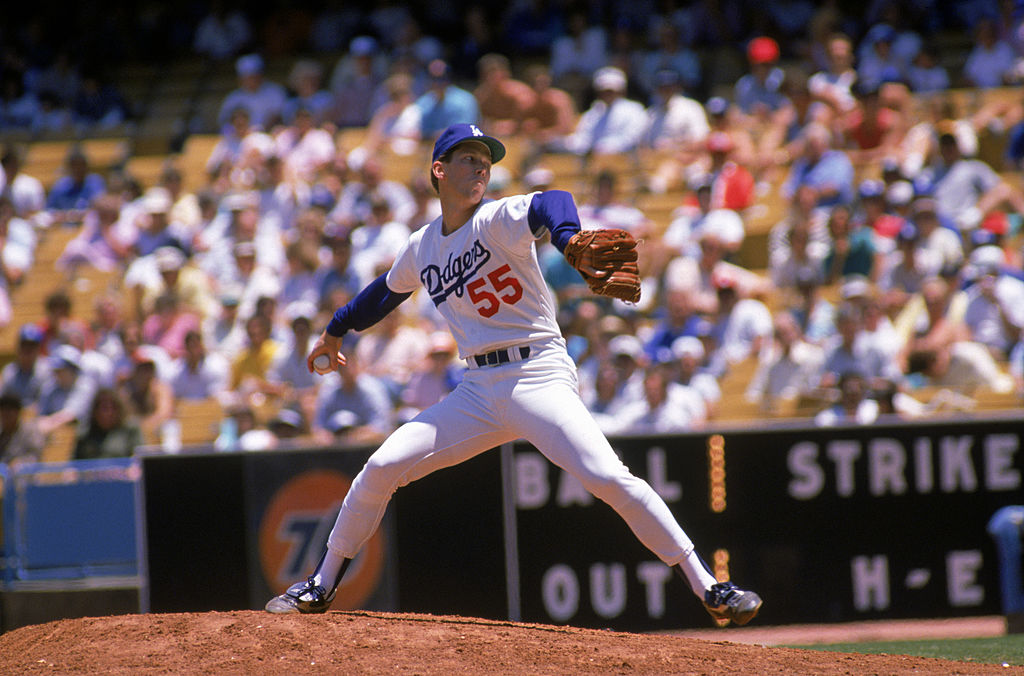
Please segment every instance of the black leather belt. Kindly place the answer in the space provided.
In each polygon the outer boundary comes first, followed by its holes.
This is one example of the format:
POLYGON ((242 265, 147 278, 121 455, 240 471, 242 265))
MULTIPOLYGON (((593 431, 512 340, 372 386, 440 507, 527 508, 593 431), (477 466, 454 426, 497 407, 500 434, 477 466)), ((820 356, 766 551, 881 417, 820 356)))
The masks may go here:
POLYGON ((496 350, 483 354, 479 354, 472 357, 477 367, 493 366, 508 363, 512 361, 521 361, 526 359, 530 354, 531 350, 529 346, 505 348, 496 350), (518 352, 519 359, 515 359, 516 352, 518 352))

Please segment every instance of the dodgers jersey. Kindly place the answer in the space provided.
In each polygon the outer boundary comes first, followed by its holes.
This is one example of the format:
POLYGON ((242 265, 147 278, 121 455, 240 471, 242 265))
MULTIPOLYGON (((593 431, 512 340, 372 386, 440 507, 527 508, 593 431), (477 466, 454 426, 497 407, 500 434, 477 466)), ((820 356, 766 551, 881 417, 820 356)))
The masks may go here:
POLYGON ((556 321, 555 303, 538 264, 535 243, 537 236, 532 232, 527 217, 535 193, 494 200, 485 199, 462 227, 447 236, 442 233, 443 219, 439 217, 412 234, 386 276, 387 287, 397 293, 410 293, 422 286, 447 322, 457 344, 460 358, 465 358, 497 349, 562 337, 556 321))

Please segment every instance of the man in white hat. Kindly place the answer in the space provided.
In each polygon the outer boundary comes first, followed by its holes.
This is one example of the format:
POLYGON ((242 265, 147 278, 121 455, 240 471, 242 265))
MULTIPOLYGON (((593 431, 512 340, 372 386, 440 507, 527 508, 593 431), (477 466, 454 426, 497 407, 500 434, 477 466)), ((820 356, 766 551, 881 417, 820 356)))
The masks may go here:
POLYGON ((647 116, 645 108, 641 103, 626 98, 627 77, 621 69, 609 66, 598 70, 593 77, 593 88, 597 97, 592 106, 581 115, 575 130, 566 140, 566 150, 580 155, 625 153, 637 148, 647 127, 647 116))
POLYGON ((987 346, 997 360, 1005 360, 1015 345, 1020 341, 1024 324, 1024 281, 1004 272, 1005 259, 1002 249, 994 245, 987 245, 975 249, 971 254, 965 273, 974 282, 966 289, 967 303, 964 318, 973 340, 987 346))

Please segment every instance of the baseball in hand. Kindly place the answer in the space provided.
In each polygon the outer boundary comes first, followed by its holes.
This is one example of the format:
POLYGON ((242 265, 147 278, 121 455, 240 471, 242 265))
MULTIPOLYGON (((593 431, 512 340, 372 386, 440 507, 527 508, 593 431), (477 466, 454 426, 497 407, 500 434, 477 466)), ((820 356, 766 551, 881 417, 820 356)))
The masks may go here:
POLYGON ((331 372, 331 361, 329 356, 325 354, 319 354, 313 361, 313 366, 315 371, 320 374, 325 374, 331 372))

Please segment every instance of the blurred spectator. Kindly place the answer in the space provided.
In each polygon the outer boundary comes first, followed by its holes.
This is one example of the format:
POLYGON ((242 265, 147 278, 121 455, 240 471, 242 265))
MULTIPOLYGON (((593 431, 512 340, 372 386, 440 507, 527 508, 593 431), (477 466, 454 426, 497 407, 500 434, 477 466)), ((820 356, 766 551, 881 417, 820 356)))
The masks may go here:
POLYGON ((368 157, 359 170, 357 179, 347 182, 329 216, 340 225, 350 229, 370 220, 374 199, 383 198, 390 207, 391 217, 400 223, 407 224, 415 207, 412 195, 408 187, 401 182, 385 178, 383 165, 378 157, 368 157))
POLYGON ((508 53, 516 53, 524 56, 539 56, 546 53, 557 38, 566 32, 566 19, 562 7, 540 0, 526 0, 525 2, 515 3, 506 7, 499 20, 501 28, 501 37, 503 45, 508 53))
POLYGON ((23 151, 12 144, 6 144, 0 156, 0 175, 3 179, 0 183, 0 194, 9 198, 13 204, 16 217, 36 222, 36 218, 46 205, 46 192, 40 180, 22 171, 23 161, 23 151))
POLYGON ((572 9, 567 18, 566 31, 550 42, 550 74, 557 86, 568 91, 579 102, 587 85, 596 71, 607 63, 608 58, 607 45, 607 33, 605 27, 599 24, 592 24, 585 6, 572 9))
POLYGON ((73 276, 78 266, 88 266, 101 271, 110 272, 118 269, 125 264, 132 252, 133 239, 132 234, 120 220, 121 200, 119 196, 108 193, 104 193, 97 196, 84 216, 81 231, 66 245, 55 266, 73 276))
POLYGON ((697 53, 686 45, 681 38, 679 28, 670 22, 661 22, 653 35, 652 48, 640 54, 640 67, 637 73, 639 77, 639 84, 643 91, 649 95, 654 92, 656 85, 655 78, 659 72, 667 70, 676 74, 684 89, 691 92, 699 89, 702 84, 701 64, 697 53))
POLYGON ((947 131, 939 136, 939 157, 935 166, 934 199, 939 216, 951 219, 962 233, 972 230, 979 225, 987 214, 1004 202, 1009 203, 1016 212, 1024 212, 1024 195, 1021 190, 1005 181, 983 160, 964 157, 954 134, 947 131))
POLYGON ((602 416, 597 419, 605 434, 664 434, 688 431, 700 426, 706 420, 706 409, 700 396, 691 388, 672 382, 668 370, 662 365, 652 365, 643 372, 643 397, 626 404, 609 416, 602 416))
POLYGON ((279 343, 271 338, 271 323, 266 317, 259 315, 252 315, 245 321, 246 345, 233 361, 229 386, 232 391, 248 393, 255 391, 266 391, 270 384, 267 379, 269 370, 274 360, 283 348, 279 343))
POLYGON ((578 206, 578 211, 582 229, 588 230, 608 228, 621 228, 630 231, 639 239, 653 232, 653 224, 642 211, 619 200, 617 195, 618 177, 613 171, 606 170, 600 172, 595 178, 593 192, 587 200, 578 206))
POLYGON ((266 155, 273 151, 273 138, 253 125, 251 113, 247 107, 239 105, 227 112, 227 124, 221 126, 221 137, 212 150, 205 167, 210 178, 228 178, 234 168, 244 166, 244 162, 255 155, 266 155))
POLYGON ((290 90, 290 94, 284 105, 283 118, 285 122, 291 124, 294 120, 296 114, 301 108, 311 113, 314 125, 319 126, 329 121, 329 117, 333 104, 333 98, 330 92, 322 88, 323 68, 319 62, 311 59, 298 59, 294 64, 289 74, 287 82, 290 90))
POLYGON ((344 231, 330 240, 331 260, 329 265, 321 268, 320 275, 319 295, 321 299, 341 300, 342 302, 331 302, 329 306, 331 311, 343 305, 349 299, 355 296, 362 288, 362 282, 351 264, 352 246, 350 235, 344 231))
POLYGON ((76 421, 86 421, 95 390, 95 385, 89 377, 82 374, 79 362, 81 355, 77 349, 67 345, 61 345, 56 348, 49 358, 50 375, 43 384, 37 407, 37 425, 42 435, 49 436, 55 429, 76 421))
POLYGON ((89 416, 82 426, 76 438, 72 456, 76 460, 80 460, 131 456, 137 447, 144 442, 138 425, 127 415, 127 406, 116 391, 108 388, 101 388, 96 393, 93 399, 89 416))
POLYGON ((722 394, 716 378, 704 370, 702 365, 706 357, 706 352, 702 341, 694 336, 681 336, 673 341, 670 349, 672 360, 666 364, 673 382, 690 388, 701 397, 706 413, 706 418, 711 419, 715 417, 722 394))
POLYGON ((210 346, 209 349, 232 360, 244 346, 245 338, 244 330, 238 311, 242 290, 236 286, 230 286, 219 293, 220 311, 216 317, 210 317, 205 320, 202 329, 204 344, 210 346))
POLYGON ((875 388, 883 381, 898 381, 901 374, 897 363, 870 341, 862 339, 865 333, 864 314, 860 307, 847 302, 840 306, 836 315, 837 335, 827 342, 821 387, 835 387, 843 374, 855 371, 866 379, 869 387, 875 388))
MULTIPOLYGON (((6 326, 12 319, 11 291, 20 284, 25 274, 33 265, 33 253, 32 248, 19 240, 19 235, 17 231, 18 221, 14 216, 14 206, 8 197, 0 195, 0 326, 6 326), (11 232, 13 224, 15 231, 11 232)), ((28 234, 34 236, 29 227, 28 234)))
POLYGON ((967 299, 964 320, 972 340, 986 346, 997 360, 1006 361, 1013 347, 1020 341, 1024 324, 1024 281, 1007 273, 1004 269, 1005 260, 1001 249, 994 245, 985 245, 971 252, 967 275, 972 284, 966 289, 967 299))
POLYGON ((21 399, 15 394, 6 392, 0 395, 0 463, 12 466, 24 463, 38 462, 46 439, 39 431, 34 419, 23 419, 22 415, 23 405, 21 399))
POLYGON ((218 117, 218 123, 222 128, 229 124, 232 113, 239 107, 248 110, 251 123, 261 129, 269 131, 281 118, 287 97, 286 91, 281 85, 264 79, 264 65, 262 57, 252 52, 238 58, 235 65, 238 78, 238 87, 227 94, 221 105, 218 117))
POLYGON ((651 83, 654 94, 651 105, 647 109, 647 125, 643 141, 644 145, 660 151, 697 152, 706 139, 709 131, 709 125, 703 106, 697 101, 684 95, 680 89, 679 75, 673 70, 662 70, 654 74, 651 83))
POLYGON ((902 139, 906 126, 899 113, 891 107, 882 106, 879 89, 863 83, 858 83, 855 88, 856 107, 843 116, 841 124, 847 140, 847 153, 854 164, 860 166, 867 163, 876 162, 893 153, 902 139))
POLYGON ((404 73, 396 73, 383 82, 388 95, 388 100, 375 110, 369 124, 365 138, 360 145, 349 152, 347 160, 351 167, 361 167, 369 157, 376 155, 380 150, 385 148, 398 155, 406 156, 411 155, 418 149, 421 136, 422 115, 419 107, 414 104, 413 82, 411 77, 404 73))
POLYGON ((394 217, 390 204, 383 194, 374 193, 369 196, 370 209, 365 219, 352 230, 350 237, 353 253, 352 267, 359 275, 364 285, 369 283, 380 274, 390 268, 396 256, 406 243, 411 232, 408 226, 394 217))
POLYGON ((142 336, 145 343, 159 346, 172 358, 178 358, 185 352, 184 339, 186 334, 197 331, 200 326, 200 317, 195 313, 183 308, 180 300, 176 293, 170 291, 162 294, 155 299, 152 313, 145 318, 142 325, 142 336))
POLYGON ((939 272, 959 269, 964 259, 963 245, 960 236, 953 228, 941 225, 936 201, 929 197, 915 199, 911 207, 912 221, 917 229, 921 249, 927 253, 926 255, 939 272))
POLYGON ((881 291, 897 295, 889 297, 905 299, 921 290, 924 280, 939 274, 941 260, 931 251, 921 246, 922 239, 917 227, 912 223, 904 223, 896 236, 896 248, 884 256, 878 284, 881 291))
POLYGON ((311 347, 312 323, 315 316, 315 306, 304 302, 295 302, 288 306, 285 311, 290 327, 291 334, 273 359, 267 374, 267 380, 281 390, 286 392, 286 399, 295 396, 301 397, 315 392, 319 382, 314 374, 310 372, 307 363, 307 357, 311 347))
POLYGON ((216 61, 223 61, 232 58, 249 45, 252 36, 250 24, 243 10, 231 8, 228 2, 216 0, 210 4, 210 12, 201 19, 196 29, 193 41, 193 49, 198 55, 207 56, 216 61))
POLYGON ((375 39, 366 35, 360 35, 351 40, 348 51, 338 62, 330 79, 328 88, 333 96, 333 111, 330 119, 340 127, 364 127, 368 125, 375 109, 384 102, 382 87, 388 72, 388 60, 386 54, 380 49, 375 39))
POLYGON ((65 173, 57 179, 51 188, 47 198, 46 207, 54 213, 54 222, 75 225, 81 222, 84 212, 89 206, 94 198, 105 190, 105 181, 99 174, 91 172, 87 158, 81 149, 76 146, 69 153, 65 162, 65 173))
POLYGON ((906 70, 907 82, 912 92, 923 94, 941 92, 949 88, 951 84, 950 78, 946 68, 939 63, 933 47, 922 43, 922 47, 906 70))
POLYGON ((857 66, 857 85, 869 90, 876 90, 887 82, 899 82, 905 79, 906 60, 894 50, 894 43, 897 36, 895 28, 886 24, 877 24, 868 31, 860 45, 860 55, 857 66))
POLYGON ((769 274, 773 283, 779 290, 796 286, 797 274, 805 267, 810 267, 820 273, 823 269, 823 261, 829 250, 830 240, 826 223, 828 215, 827 210, 816 208, 817 193, 811 186, 803 186, 797 190, 783 219, 770 228, 767 245, 769 274))
POLYGON ((0 76, 0 130, 31 130, 38 114, 39 103, 34 93, 25 88, 23 74, 15 70, 5 70, 0 76))
POLYGON ((717 376, 723 375, 735 364, 757 356, 771 340, 772 316, 766 305, 757 299, 739 296, 736 282, 729 274, 719 271, 711 275, 717 294, 717 312, 712 318, 713 325, 712 334, 717 347, 708 357, 708 371, 717 376))
POLYGON ((783 87, 785 72, 777 66, 780 54, 778 43, 770 37, 761 36, 753 39, 747 44, 746 54, 749 67, 749 71, 738 79, 734 87, 734 100, 740 112, 756 121, 766 122, 787 103, 783 87))
POLYGON ((373 443, 381 440, 394 429, 395 421, 391 402, 385 385, 377 378, 362 371, 352 349, 346 351, 347 364, 323 380, 315 407, 315 417, 312 424, 313 436, 324 443, 373 443))
POLYGON ((130 115, 129 105, 117 88, 98 73, 87 73, 82 74, 81 83, 72 103, 73 120, 76 125, 88 129, 108 129, 116 126, 127 120, 130 115))
POLYGON ((210 278, 201 270, 176 246, 164 246, 157 249, 151 256, 153 266, 156 274, 141 287, 135 287, 142 290, 140 305, 140 316, 147 315, 153 311, 156 305, 156 299, 163 294, 172 293, 176 296, 182 310, 194 314, 200 319, 216 316, 219 310, 217 302, 212 292, 210 278))
POLYGON ((44 334, 35 324, 23 324, 19 330, 14 359, 0 370, 0 394, 16 396, 22 406, 35 406, 39 400, 42 391, 51 378, 51 370, 49 360, 39 358, 44 334))
POLYGON ((877 401, 867 397, 868 387, 865 378, 859 373, 855 371, 847 371, 841 375, 837 384, 839 399, 835 404, 818 413, 813 420, 818 427, 828 427, 840 424, 848 424, 869 425, 875 422, 879 414, 879 406, 877 401))
POLYGON ((456 348, 454 340, 449 333, 441 331, 430 334, 428 340, 427 353, 421 364, 412 372, 407 382, 402 389, 399 398, 401 406, 400 417, 405 420, 410 420, 421 411, 439 401, 449 394, 461 381, 463 369, 452 361, 456 355, 456 348))
POLYGON ((854 59, 853 46, 849 37, 840 33, 834 33, 828 38, 826 46, 827 68, 813 74, 808 81, 808 89, 815 98, 824 102, 837 114, 845 113, 853 109, 855 103, 852 93, 852 88, 857 78, 857 74, 853 67, 854 59))
POLYGON ((373 376, 385 386, 392 401, 398 401, 413 372, 424 360, 430 347, 429 336, 421 329, 405 321, 403 312, 393 311, 374 326, 373 330, 365 333, 356 344, 354 350, 362 372, 373 376))
POLYGON ((596 99, 591 107, 580 115, 575 131, 563 140, 569 152, 584 156, 621 153, 635 150, 641 141, 646 125, 646 111, 640 102, 625 98, 627 81, 625 73, 617 67, 604 67, 595 73, 593 83, 596 99))
POLYGON ((223 397, 228 388, 230 365, 223 356, 215 352, 211 353, 206 351, 201 332, 191 331, 184 336, 184 353, 170 365, 168 381, 175 399, 200 400, 223 397))
POLYGON ((974 44, 963 66, 963 75, 968 86, 983 88, 1001 87, 1009 82, 1016 60, 1016 56, 1012 47, 997 35, 995 21, 991 17, 985 16, 980 18, 974 27, 974 44))
POLYGON ((553 86, 551 71, 543 65, 535 64, 525 70, 525 81, 532 88, 534 95, 531 106, 523 114, 521 130, 536 146, 545 147, 554 141, 571 133, 577 118, 576 102, 566 90, 553 86))
POLYGON ((322 170, 335 160, 336 150, 334 139, 330 132, 317 126, 312 109, 301 106, 295 110, 289 125, 280 129, 274 136, 275 154, 283 164, 283 176, 288 182, 299 181, 311 185, 322 170))
POLYGON ((71 329, 77 329, 84 334, 88 334, 88 328, 82 320, 72 316, 72 306, 70 297, 66 291, 58 290, 49 294, 44 301, 44 319, 40 321, 38 325, 43 335, 42 349, 44 354, 50 353, 57 345, 61 344, 61 336, 65 334, 71 329))
POLYGON ((432 141, 435 136, 452 124, 459 123, 478 124, 480 119, 479 105, 472 93, 458 86, 451 81, 451 75, 449 65, 440 59, 436 59, 427 65, 428 81, 428 89, 415 102, 421 113, 421 135, 423 139, 432 141))
POLYGON ((735 143, 729 134, 718 130, 708 135, 705 146, 710 159, 708 170, 712 180, 711 208, 741 211, 753 205, 754 201, 754 177, 748 169, 737 162, 734 157, 735 143))
POLYGON ((803 267, 797 271, 793 289, 794 291, 793 300, 787 304, 787 312, 793 316, 805 340, 816 345, 822 345, 835 334, 835 306, 822 294, 823 276, 821 270, 803 267))
POLYGON ((93 304, 94 316, 89 326, 93 346, 96 351, 101 353, 115 363, 123 354, 123 346, 119 335, 122 324, 122 296, 116 292, 110 291, 96 296, 93 304))
POLYGON ((302 303, 315 306, 320 298, 320 282, 318 271, 320 263, 316 244, 308 240, 300 239, 292 242, 286 247, 285 254, 287 265, 287 270, 283 277, 283 283, 280 296, 281 304, 286 307, 293 303, 302 303))
POLYGON ((174 410, 174 399, 171 387, 158 372, 157 360, 165 360, 160 368, 165 369, 171 365, 167 355, 160 350, 154 350, 147 344, 135 349, 131 355, 133 367, 117 389, 126 404, 129 419, 133 420, 141 432, 144 440, 151 443, 156 443, 162 440, 165 424, 173 418, 174 410))
POLYGON ((482 56, 478 63, 478 84, 473 93, 479 107, 481 123, 490 134, 505 136, 517 134, 528 110, 533 106, 535 94, 530 86, 512 77, 509 59, 504 55, 493 53, 482 56))
POLYGON ((785 198, 791 200, 799 187, 806 185, 815 189, 817 193, 817 205, 822 207, 851 203, 854 195, 854 167, 845 152, 835 148, 833 136, 826 126, 815 123, 806 126, 802 132, 803 142, 803 150, 799 157, 795 158, 782 188, 782 193, 785 198))
POLYGON ((824 265, 826 282, 831 283, 850 275, 861 275, 874 280, 880 266, 876 265, 879 254, 877 250, 872 230, 860 221, 854 221, 851 217, 849 208, 843 205, 839 205, 832 208, 827 224, 828 230, 831 237, 831 246, 823 261, 824 265))
POLYGON ((758 367, 746 390, 745 396, 748 401, 759 404, 763 412, 778 413, 784 402, 795 402, 799 397, 810 394, 817 386, 821 378, 825 355, 821 347, 804 339, 801 330, 792 314, 785 312, 776 315, 773 320, 773 340, 770 347, 759 354, 758 367))

